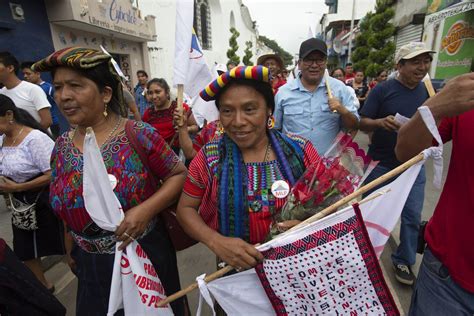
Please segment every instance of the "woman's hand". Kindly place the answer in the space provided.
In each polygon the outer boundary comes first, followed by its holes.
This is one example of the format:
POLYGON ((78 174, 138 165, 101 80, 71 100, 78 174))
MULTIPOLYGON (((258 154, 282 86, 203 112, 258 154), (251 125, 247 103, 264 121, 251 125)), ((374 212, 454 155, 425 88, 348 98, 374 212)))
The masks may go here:
POLYGON ((220 235, 220 237, 216 238, 210 246, 211 250, 221 259, 233 267, 238 271, 249 269, 255 266, 258 262, 262 262, 264 258, 262 254, 252 245, 239 238, 227 237, 220 235))
POLYGON ((184 127, 187 127, 187 118, 184 108, 176 108, 173 114, 173 122, 176 130, 184 127))
POLYGON ((64 244, 66 252, 66 257, 67 263, 73 273, 76 274, 76 272, 77 266, 75 261, 71 255, 74 245, 74 240, 72 236, 68 231, 67 226, 67 225, 63 220, 64 230, 64 244))
POLYGON ((123 250, 133 241, 140 237, 146 229, 151 219, 150 215, 147 214, 143 208, 139 205, 125 212, 125 217, 122 221, 117 229, 116 228, 115 234, 118 240, 123 242, 122 243, 119 248, 119 250, 123 250))
POLYGON ((15 182, 7 178, 3 177, 2 180, 1 182, 0 180, 0 191, 2 192, 9 193, 20 192, 21 190, 21 184, 15 182))

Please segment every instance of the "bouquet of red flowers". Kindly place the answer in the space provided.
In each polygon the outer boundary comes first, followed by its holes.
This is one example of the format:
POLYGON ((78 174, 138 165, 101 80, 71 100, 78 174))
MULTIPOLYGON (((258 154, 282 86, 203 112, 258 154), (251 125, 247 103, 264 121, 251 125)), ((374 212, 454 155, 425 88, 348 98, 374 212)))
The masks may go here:
MULTIPOLYGON (((368 174, 373 170, 378 162, 372 162, 370 158, 352 139, 348 134, 340 133, 336 138, 335 142, 321 160, 307 169, 298 181, 294 185, 289 194, 286 202, 281 211, 275 216, 275 222, 280 222, 290 220, 298 220, 302 221, 310 217, 355 191, 363 182, 368 174)), ((272 229, 271 234, 273 236, 279 233, 276 229, 272 229)))

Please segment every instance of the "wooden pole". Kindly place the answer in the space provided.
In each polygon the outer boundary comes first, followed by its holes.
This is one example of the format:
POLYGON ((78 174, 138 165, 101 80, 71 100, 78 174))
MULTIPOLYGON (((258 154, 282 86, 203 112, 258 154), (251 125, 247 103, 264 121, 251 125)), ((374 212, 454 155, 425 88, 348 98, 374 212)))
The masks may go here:
MULTIPOLYGON (((329 80, 329 73, 327 69, 325 69, 325 72, 324 77, 326 89, 327 89, 328 99, 332 99, 333 97, 333 95, 330 87, 329 80)), ((331 111, 334 113, 337 113, 337 111, 335 110, 331 111)))
POLYGON ((178 84, 177 87, 177 108, 180 110, 184 109, 183 108, 184 90, 184 85, 182 84, 178 84))
MULTIPOLYGON (((425 156, 421 153, 403 164, 355 191, 349 195, 297 225, 279 236, 283 236, 284 234, 307 225, 337 211, 339 207, 344 205, 354 199, 358 197, 377 186, 394 177, 406 170, 415 164, 423 160, 425 156)), ((197 282, 171 295, 157 304, 161 307, 171 302, 184 296, 194 290, 198 288, 197 282)), ((210 282, 221 277, 234 269, 232 266, 227 266, 203 278, 206 283, 210 282)), ((367 202, 375 198, 374 196, 365 200, 367 202)))
POLYGON ((424 77, 423 81, 428 92, 429 96, 430 97, 434 96, 436 93, 432 84, 430 77, 429 76, 425 78, 424 77))

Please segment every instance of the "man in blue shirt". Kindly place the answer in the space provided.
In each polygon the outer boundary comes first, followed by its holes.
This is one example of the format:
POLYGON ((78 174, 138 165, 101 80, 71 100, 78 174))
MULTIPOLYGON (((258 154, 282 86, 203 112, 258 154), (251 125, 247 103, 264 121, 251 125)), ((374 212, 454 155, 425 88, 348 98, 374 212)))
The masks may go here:
POLYGON ((324 155, 332 144, 338 132, 344 128, 348 130, 357 129, 359 118, 357 111, 358 100, 349 91, 343 83, 336 79, 330 77, 324 78, 327 60, 327 48, 325 42, 319 39, 311 38, 301 43, 298 65, 301 72, 298 78, 281 87, 275 97, 275 128, 280 129, 285 133, 293 133, 304 137, 311 141, 320 155, 324 155), (333 97, 328 99, 326 80, 328 80, 333 97))
POLYGON ((23 74, 24 79, 29 82, 40 86, 46 94, 48 102, 51 104, 50 113, 51 111, 52 124, 50 128, 54 138, 57 138, 60 134, 68 129, 69 125, 66 119, 62 116, 56 103, 54 100, 54 88, 51 83, 42 80, 40 72, 33 71, 31 67, 35 62, 23 62, 20 67, 23 74))
MULTIPOLYGON (((412 42, 401 47, 397 53, 395 59, 397 66, 398 75, 394 78, 377 85, 370 93, 361 112, 360 130, 372 133, 369 154, 374 161, 378 159, 379 163, 369 176, 365 182, 368 183, 400 165, 395 154, 395 148, 397 140, 397 134, 400 124, 395 118, 397 113, 408 118, 412 117, 429 96, 422 80, 429 70, 431 64, 433 51, 426 49, 423 43, 417 42, 412 42)), ((411 190, 401 215, 400 245, 392 257, 397 279, 401 283, 409 285, 413 284, 415 279, 410 267, 415 264, 418 236, 424 197, 425 175, 425 170, 422 168, 411 190)))
POLYGON ((148 107, 148 101, 147 103, 145 92, 146 94, 146 86, 148 81, 148 77, 147 73, 143 70, 138 70, 136 74, 137 74, 138 83, 137 84, 134 89, 135 101, 136 104, 140 113, 140 115, 142 118, 145 112, 148 107))

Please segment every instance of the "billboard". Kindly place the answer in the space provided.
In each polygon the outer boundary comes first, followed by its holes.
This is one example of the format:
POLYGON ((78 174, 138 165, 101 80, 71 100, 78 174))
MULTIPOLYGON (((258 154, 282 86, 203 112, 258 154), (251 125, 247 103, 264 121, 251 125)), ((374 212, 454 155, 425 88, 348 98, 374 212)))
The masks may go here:
POLYGON ((445 9, 426 16, 424 25, 423 40, 428 48, 432 49, 438 53, 433 55, 432 66, 430 72, 431 77, 437 79, 448 79, 458 75, 472 71, 473 66, 474 36, 474 1, 472 0, 455 4, 445 9))
POLYGON ((469 72, 473 63, 474 49, 474 11, 472 10, 445 19, 438 56, 438 60, 436 69, 435 78, 443 79, 453 77, 457 75, 469 72))

